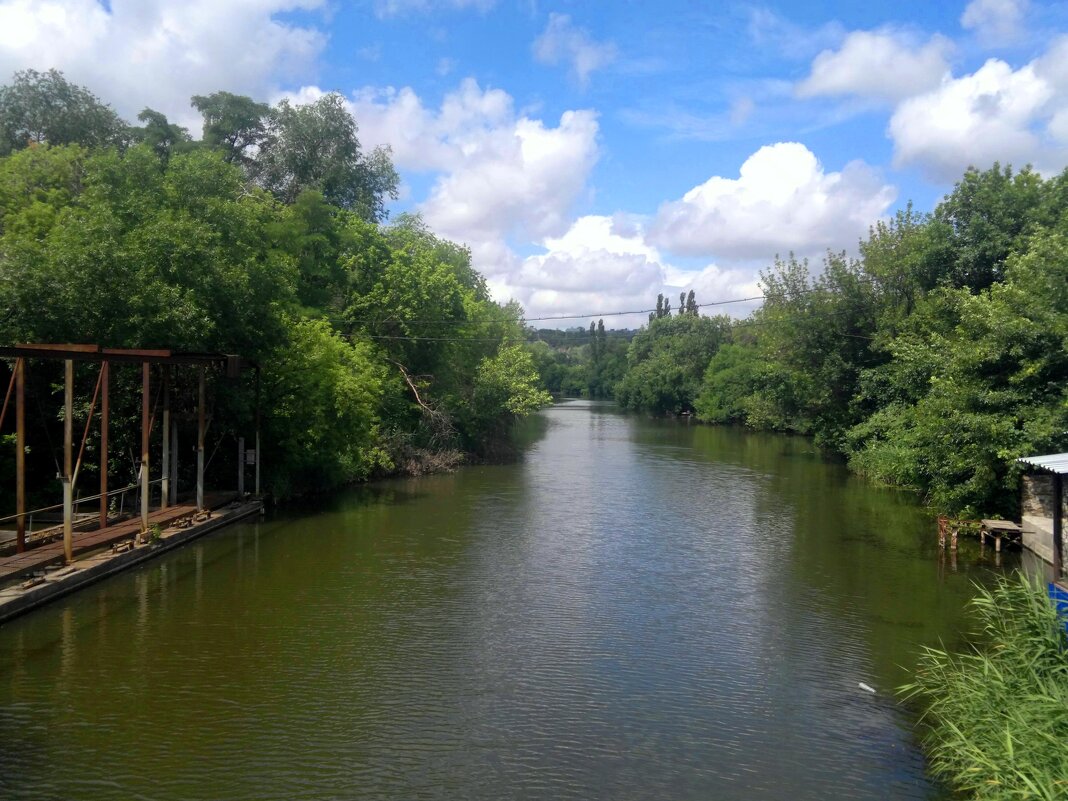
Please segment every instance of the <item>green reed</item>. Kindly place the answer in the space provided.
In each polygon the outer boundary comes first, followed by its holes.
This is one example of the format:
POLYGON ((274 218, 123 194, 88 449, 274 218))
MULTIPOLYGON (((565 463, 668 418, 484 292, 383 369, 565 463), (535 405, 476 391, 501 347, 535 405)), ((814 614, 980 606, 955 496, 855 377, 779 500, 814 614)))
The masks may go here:
POLYGON ((965 653, 953 654, 941 649, 926 648, 921 656, 914 682, 898 689, 904 698, 923 704, 923 740, 933 772, 966 797, 978 799, 1068 799, 1068 647, 1063 618, 1058 616, 1045 587, 1018 573, 988 589, 982 587, 970 607, 979 626, 976 641, 965 653))

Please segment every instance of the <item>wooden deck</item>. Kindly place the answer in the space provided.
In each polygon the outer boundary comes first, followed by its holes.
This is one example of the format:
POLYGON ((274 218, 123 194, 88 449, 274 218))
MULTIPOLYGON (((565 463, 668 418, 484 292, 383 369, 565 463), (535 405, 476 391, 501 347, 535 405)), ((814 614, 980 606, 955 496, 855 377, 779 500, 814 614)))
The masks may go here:
MULTIPOLYGON (((64 546, 61 539, 16 554, 0 558, 0 585, 42 570, 46 567, 64 562, 64 546)), ((75 559, 80 555, 106 547, 121 541, 133 538, 140 530, 141 523, 140 516, 100 529, 73 532, 72 548, 75 559)), ((196 514, 196 503, 185 503, 149 512, 149 525, 155 524, 164 527, 181 518, 196 514)), ((215 509, 236 497, 233 492, 207 493, 205 497, 206 509, 215 509)))

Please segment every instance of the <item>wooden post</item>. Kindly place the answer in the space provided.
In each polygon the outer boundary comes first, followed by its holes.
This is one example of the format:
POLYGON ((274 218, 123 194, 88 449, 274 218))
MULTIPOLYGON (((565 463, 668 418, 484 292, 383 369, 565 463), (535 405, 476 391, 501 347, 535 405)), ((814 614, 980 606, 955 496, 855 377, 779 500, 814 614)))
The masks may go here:
POLYGON ((142 362, 142 415, 141 448, 141 536, 147 532, 148 526, 150 495, 149 490, 149 454, 150 432, 150 362, 142 362))
POLYGON ((1054 582, 1058 582, 1062 579, 1064 562, 1063 561, 1063 476, 1058 473, 1054 473, 1053 478, 1053 567, 1054 582))
POLYGON ((203 511, 204 503, 205 437, 206 409, 206 368, 202 365, 199 370, 198 403, 197 461, 196 498, 196 505, 197 511, 203 511))
POLYGON ((170 486, 170 494, 169 501, 170 505, 176 505, 177 501, 178 481, 178 425, 176 420, 172 420, 171 425, 170 445, 171 449, 171 458, 170 473, 171 477, 170 486))
POLYGON ((171 481, 170 466, 170 435, 171 431, 170 420, 170 366, 163 366, 163 373, 162 451, 161 488, 161 508, 167 508, 170 503, 170 485, 171 481))
POLYGON ((100 496, 99 529, 105 529, 108 524, 108 453, 109 419, 110 410, 109 399, 109 362, 105 360, 101 366, 102 375, 101 382, 101 428, 100 451, 100 496))
POLYGON ((245 460, 245 441, 243 437, 238 437, 237 441, 238 457, 238 464, 237 489, 239 500, 244 500, 245 460))
POLYGON ((25 505, 26 500, 25 493, 25 382, 26 359, 21 357, 16 360, 15 368, 16 372, 16 507, 17 517, 16 550, 20 553, 25 550, 26 532, 25 505))
POLYGON ((72 540, 73 531, 72 464, 73 432, 73 360, 67 358, 65 362, 64 401, 64 461, 62 481, 63 491, 63 539, 65 560, 68 565, 73 561, 72 540))

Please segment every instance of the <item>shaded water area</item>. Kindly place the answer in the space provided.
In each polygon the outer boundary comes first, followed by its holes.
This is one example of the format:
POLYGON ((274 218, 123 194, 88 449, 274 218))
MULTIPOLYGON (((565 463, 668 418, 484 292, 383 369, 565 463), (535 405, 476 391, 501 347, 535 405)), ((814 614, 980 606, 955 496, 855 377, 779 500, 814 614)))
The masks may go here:
POLYGON ((576 402, 552 408, 534 421, 525 458, 513 465, 471 467, 449 475, 391 482, 344 494, 311 510, 292 510, 231 528, 0 628, 0 799, 718 799, 935 798, 907 713, 891 699, 922 644, 959 644, 969 626, 963 605, 991 569, 966 542, 954 565, 939 556, 933 521, 909 495, 874 488, 821 459, 806 440, 623 416, 609 406, 576 402))

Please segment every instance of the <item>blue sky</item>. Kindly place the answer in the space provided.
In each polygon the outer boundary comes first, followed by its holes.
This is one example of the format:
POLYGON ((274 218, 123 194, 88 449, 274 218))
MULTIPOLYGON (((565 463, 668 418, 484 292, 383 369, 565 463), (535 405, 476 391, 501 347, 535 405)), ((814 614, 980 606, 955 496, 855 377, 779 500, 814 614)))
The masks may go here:
POLYGON ((658 293, 695 289, 701 302, 758 294, 757 271, 787 249, 817 260, 827 248, 852 250, 869 225, 911 201, 929 211, 968 164, 1031 163, 1048 175, 1068 165, 1068 4, 1020 0, 870 3, 543 2, 539 0, 110 0, 0 0, 0 70, 59 67, 131 118, 147 104, 198 131, 189 96, 224 89, 272 101, 287 96, 298 102, 335 90, 348 98, 366 147, 390 145, 405 188, 393 211, 418 211, 440 234, 466 243, 499 299, 518 298, 533 316, 649 307, 658 293))

